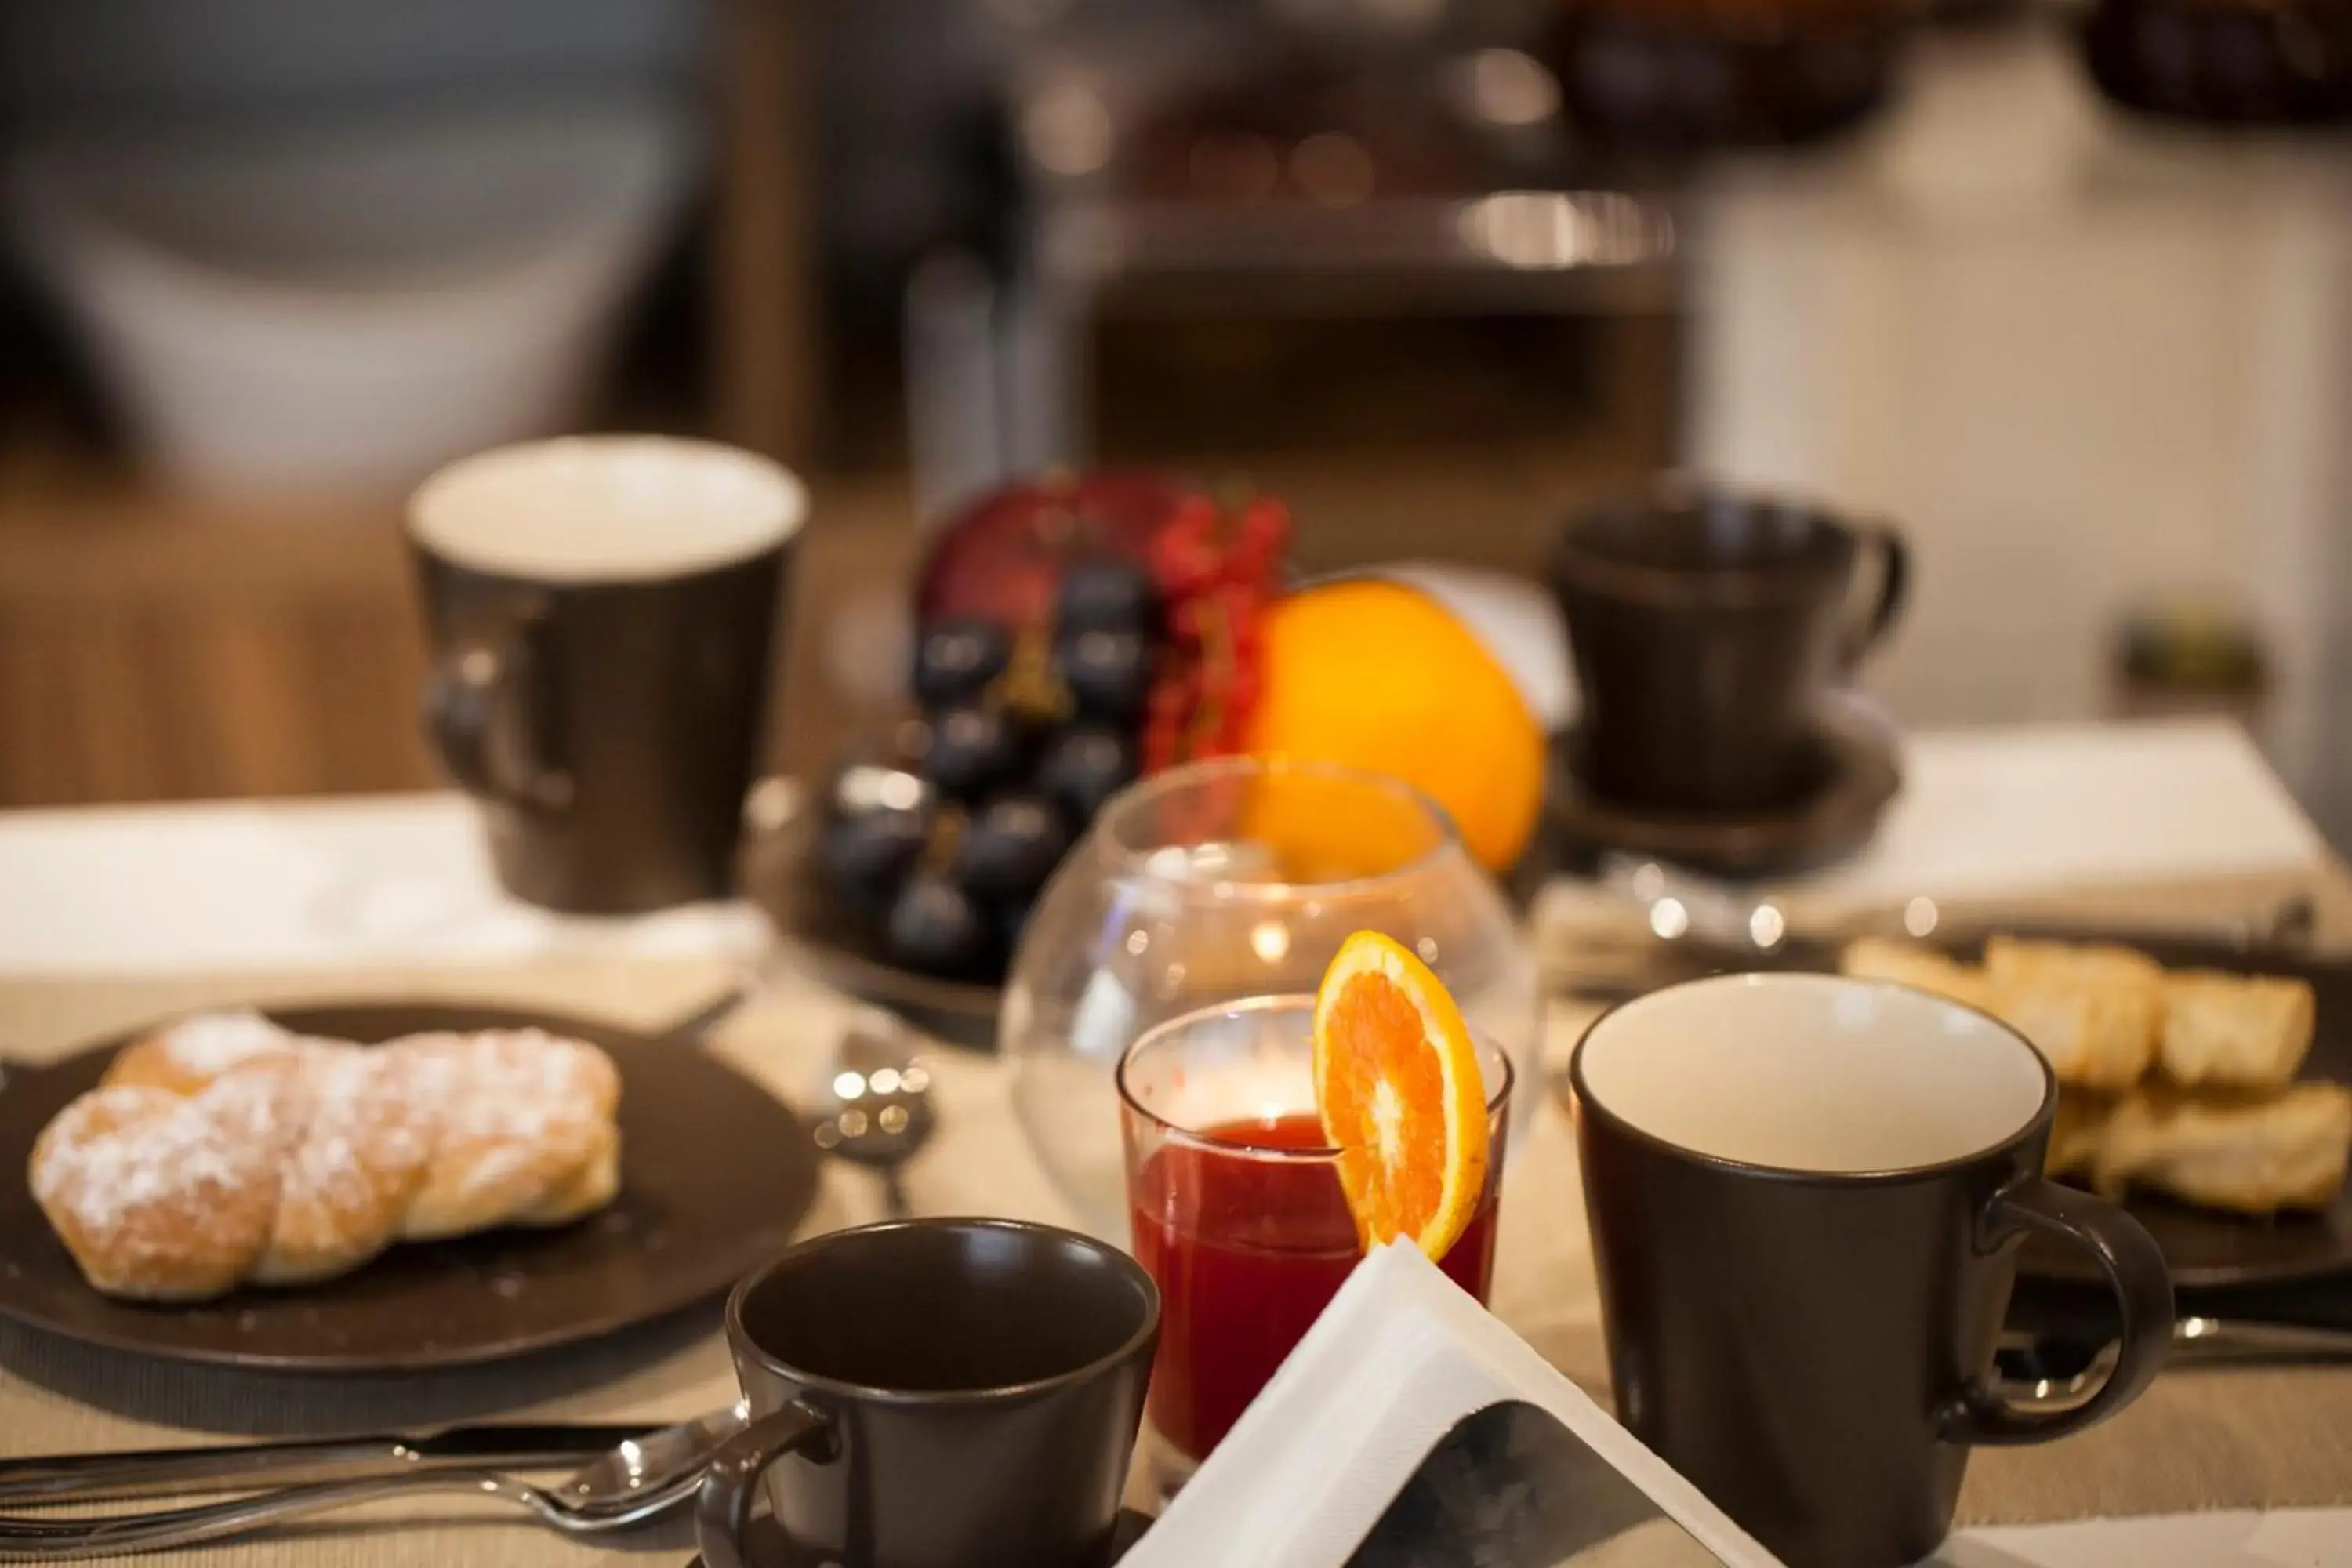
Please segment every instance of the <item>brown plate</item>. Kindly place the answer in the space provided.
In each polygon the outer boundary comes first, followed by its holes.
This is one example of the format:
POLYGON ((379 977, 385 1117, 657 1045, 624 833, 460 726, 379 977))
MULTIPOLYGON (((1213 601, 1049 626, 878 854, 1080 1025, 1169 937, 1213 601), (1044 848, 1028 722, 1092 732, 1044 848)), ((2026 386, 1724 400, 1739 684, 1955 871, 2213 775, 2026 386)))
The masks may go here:
MULTIPOLYGON (((2133 1195, 2126 1207, 2146 1226, 2166 1255, 2178 1287, 2195 1290, 2277 1284, 2352 1273, 2352 1188, 2324 1212, 2256 1219, 2193 1207, 2152 1195, 2133 1195)), ((2169 968, 2200 968, 2300 977, 2313 985, 2315 1005, 2315 1037, 2302 1078, 2352 1083, 2352 963, 2322 962, 2300 952, 2211 941, 2036 929, 2022 934, 2072 941, 2115 941, 2135 947, 2169 968)), ((2088 1280, 2096 1277, 2087 1258, 2070 1249, 2030 1242, 2020 1265, 2026 1272, 2055 1280, 2088 1280)), ((1835 970, 1838 953, 1831 947, 1793 942, 1789 951, 1758 966, 1835 970)), ((1931 943, 1971 963, 1980 956, 1982 940, 1931 943)))
POLYGON ((562 1016, 488 1007, 376 1004, 267 1009, 270 1016, 296 1032, 374 1043, 415 1032, 534 1026, 589 1041, 608 1052, 622 1076, 623 1186, 611 1206, 567 1228, 501 1230, 440 1243, 399 1245, 355 1273, 321 1284, 280 1289, 245 1289, 209 1303, 152 1306, 114 1300, 89 1288, 33 1201, 21 1174, 40 1129, 69 1100, 95 1085, 125 1036, 44 1068, 10 1071, 0 1092, 0 1313, 84 1343, 186 1362, 291 1372, 404 1372, 485 1363, 577 1342, 648 1321, 718 1294, 789 1240, 816 1193, 820 1156, 797 1116, 761 1089, 699 1047, 562 1016))

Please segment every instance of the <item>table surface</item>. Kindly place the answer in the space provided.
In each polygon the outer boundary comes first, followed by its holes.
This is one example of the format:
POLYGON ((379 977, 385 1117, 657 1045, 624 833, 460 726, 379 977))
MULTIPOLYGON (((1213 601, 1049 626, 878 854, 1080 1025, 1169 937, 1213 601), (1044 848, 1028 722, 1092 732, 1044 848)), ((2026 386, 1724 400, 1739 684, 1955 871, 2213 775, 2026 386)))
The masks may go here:
MULTIPOLYGON (((0 974, 177 974, 363 964, 494 964, 566 955, 754 957, 766 941, 758 915, 741 905, 698 906, 637 921, 562 918, 503 897, 486 861, 476 816, 462 797, 446 793, 264 802, 0 812, 0 974)), ((2194 889, 2200 913, 2221 918, 2263 903, 2327 858, 2322 841, 2239 729, 2221 721, 2133 725, 2042 725, 1913 734, 1902 748, 1906 784, 1874 844, 1849 863, 1773 889, 1795 921, 1835 919, 1927 895, 1954 905, 2134 894, 2151 887, 2194 889)))
MULTIPOLYGON (((0 816, 0 1049, 42 1057, 176 1009, 255 997, 436 995, 549 1005, 646 1025, 677 1016, 740 979, 754 942, 730 909, 684 912, 652 922, 567 922, 499 908, 484 890, 462 809, 443 798, 316 805, 0 816), (188 933, 189 886, 236 914, 188 933), (386 879, 352 879, 349 856, 363 849, 386 879), (142 901, 135 868, 163 868, 156 898, 142 901), (338 927, 311 919, 322 909, 367 912, 338 927)), ((2272 1563, 2352 1559, 2352 1370, 2304 1367, 2182 1373, 2095 1433, 2042 1449, 1980 1452, 1972 1465, 1961 1515, 1976 1531, 1947 1550, 1954 1568, 2116 1561, 2272 1563), (2059 1521, 2204 1513, 2191 1527, 2126 1522, 2035 1530, 2059 1521)), ((498 1369, 367 1384, 226 1374, 86 1352, 16 1328, 0 1328, 0 1454, 170 1444, 205 1436, 413 1427, 499 1414, 564 1418, 681 1418, 732 1397, 712 1311, 707 1310, 592 1347, 498 1369)), ((1605 1361, 1567 1121, 1549 1100, 1507 1174, 1494 1310, 1570 1376, 1605 1395, 1605 1361)), ((204 1549, 194 1558, 236 1563, 562 1563, 683 1559, 687 1539, 675 1526, 602 1547, 561 1541, 470 1498, 381 1509, 310 1531, 204 1549)), ((2097 903, 2147 920, 2202 921, 2219 902, 2293 889, 2317 900, 2330 938, 2352 941, 2352 885, 2289 809, 2240 846, 2268 846, 2234 862, 2209 837, 2195 867, 2142 854, 2134 875, 2014 892, 2019 908, 2097 903)), ((936 1060, 942 1131, 906 1179, 918 1211, 999 1213, 1067 1223, 1071 1215, 1019 1140, 999 1063, 943 1052, 936 1060)), ((848 1012, 843 999, 769 963, 767 986, 710 1044, 782 1095, 805 1099, 848 1012)), ((2053 799, 2083 771, 2053 768, 2052 748, 2015 735, 1913 747, 1973 763, 1983 789, 2022 775, 1986 761, 2005 747, 2043 769, 2053 799)), ((808 1224, 823 1228, 880 1215, 879 1192, 863 1173, 832 1171, 808 1224)), ((1547 1042, 1556 1062, 1581 1021, 1577 1008, 1556 1005, 1547 1042)), ((2074 732, 2063 744, 2110 764, 2121 752, 2074 732)), ((1914 763, 1914 789, 1925 796, 1939 765, 1914 763)), ((2183 745, 2132 731, 2115 746, 2183 745)))

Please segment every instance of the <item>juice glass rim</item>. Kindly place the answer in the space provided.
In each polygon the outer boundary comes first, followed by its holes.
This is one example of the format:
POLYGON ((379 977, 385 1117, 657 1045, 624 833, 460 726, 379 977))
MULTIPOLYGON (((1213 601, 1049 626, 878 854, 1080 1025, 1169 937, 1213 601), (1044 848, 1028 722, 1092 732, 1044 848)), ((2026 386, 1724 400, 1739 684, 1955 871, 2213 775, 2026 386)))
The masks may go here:
MULTIPOLYGON (((1315 996, 1310 993, 1274 993, 1210 1004, 1160 1022, 1138 1036, 1122 1051, 1113 1077, 1123 1108, 1154 1126, 1165 1137, 1191 1147, 1223 1155, 1276 1163, 1335 1163, 1349 1148, 1341 1145, 1276 1145, 1211 1136, 1173 1121, 1144 1105, 1129 1085, 1129 1069, 1139 1051, 1151 1041, 1210 1016, 1299 1008, 1311 1013, 1315 996)), ((1498 1083, 1486 1097, 1485 1108, 1490 1121, 1506 1111, 1516 1086, 1517 1069, 1507 1051, 1474 1029, 1472 1039, 1484 1063, 1489 1057, 1501 1067, 1498 1083)))

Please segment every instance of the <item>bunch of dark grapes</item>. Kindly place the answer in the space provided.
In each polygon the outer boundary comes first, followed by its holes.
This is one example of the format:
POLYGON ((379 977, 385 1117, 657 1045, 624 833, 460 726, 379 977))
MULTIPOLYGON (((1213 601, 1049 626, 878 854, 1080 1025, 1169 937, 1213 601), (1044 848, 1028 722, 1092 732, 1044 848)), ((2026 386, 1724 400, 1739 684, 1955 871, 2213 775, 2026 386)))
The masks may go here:
POLYGON ((911 679, 923 721, 905 752, 887 765, 854 764, 836 776, 817 854, 818 873, 841 907, 859 921, 885 961, 941 977, 979 980, 999 977, 1045 881, 1103 804, 1139 774, 1140 734, 1160 659, 1164 618, 1152 572, 1122 555, 1105 553, 1078 558, 1063 569, 1048 618, 1018 630, 978 616, 941 619, 920 629, 911 679))

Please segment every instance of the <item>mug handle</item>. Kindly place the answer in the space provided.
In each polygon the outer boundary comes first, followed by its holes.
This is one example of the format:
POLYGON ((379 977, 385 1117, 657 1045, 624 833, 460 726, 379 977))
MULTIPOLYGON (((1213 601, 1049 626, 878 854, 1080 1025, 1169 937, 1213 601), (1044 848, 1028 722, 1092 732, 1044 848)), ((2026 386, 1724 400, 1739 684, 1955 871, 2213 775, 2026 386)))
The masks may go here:
POLYGON ((528 698, 529 656, 516 635, 504 639, 474 638, 458 644, 438 658, 427 680, 424 704, 425 727, 446 769, 461 789, 480 798, 529 810, 560 810, 571 802, 571 780, 563 771, 545 765, 532 754, 534 731, 528 698))
POLYGON ((2156 1243, 2140 1225, 2115 1205, 2040 1178, 2032 1178, 1995 1194, 1980 1220, 1979 1243, 1989 1249, 2032 1231, 2066 1240, 2091 1252, 2115 1295, 2120 1330, 2117 1357, 2108 1376, 2087 1400, 2073 1408, 2032 1411, 2010 1404, 1991 1386, 1979 1385, 1946 1409, 1939 1423, 1944 1437, 1969 1445, 2011 1446, 2042 1442, 2086 1429, 2123 1408, 2146 1390, 2168 1360, 2174 1321, 2174 1299, 2168 1266, 2156 1243))
POLYGON ((1853 525, 1864 547, 1879 556, 1876 595, 1871 611, 1851 629, 1843 654, 1844 668, 1849 674, 1857 668, 1864 658, 1888 635, 1907 603, 1910 571, 1909 550, 1899 533, 1884 524, 1863 523, 1853 525))
POLYGON ((695 1516, 696 1541, 705 1568, 752 1568, 742 1543, 756 1485, 762 1474, 780 1459, 831 1435, 833 1424, 825 1415, 804 1403, 795 1402, 756 1420, 720 1447, 705 1472, 697 1495, 695 1516))

